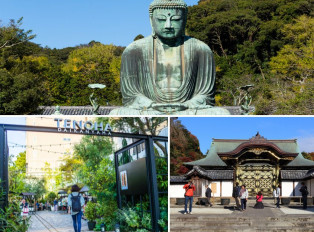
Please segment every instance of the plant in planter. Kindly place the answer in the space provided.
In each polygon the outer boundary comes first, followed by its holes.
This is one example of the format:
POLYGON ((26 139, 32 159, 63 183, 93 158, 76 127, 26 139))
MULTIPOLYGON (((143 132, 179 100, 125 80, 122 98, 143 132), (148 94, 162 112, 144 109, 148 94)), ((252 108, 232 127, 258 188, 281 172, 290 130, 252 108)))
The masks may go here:
POLYGON ((88 202, 85 208, 85 214, 84 214, 85 216, 88 220, 88 226, 89 230, 93 230, 95 228, 97 216, 96 205, 96 203, 90 202, 88 202))
POLYGON ((230 199, 228 198, 221 198, 221 205, 229 205, 230 203, 230 199))

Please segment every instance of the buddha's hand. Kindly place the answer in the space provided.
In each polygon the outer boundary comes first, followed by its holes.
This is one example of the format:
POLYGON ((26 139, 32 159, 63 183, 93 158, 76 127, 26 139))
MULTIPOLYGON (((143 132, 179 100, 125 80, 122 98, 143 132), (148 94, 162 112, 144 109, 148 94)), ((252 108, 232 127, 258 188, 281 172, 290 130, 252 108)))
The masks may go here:
POLYGON ((158 111, 160 111, 166 113, 171 113, 185 110, 188 108, 182 103, 153 103, 152 106, 152 108, 158 111))
POLYGON ((213 107, 209 105, 206 105, 206 97, 202 96, 197 96, 195 97, 190 100, 185 102, 184 105, 189 109, 196 109, 198 110, 211 108, 213 107))
POLYGON ((133 102, 129 107, 130 108, 138 110, 146 110, 152 108, 153 101, 148 98, 144 96, 137 96, 133 102))

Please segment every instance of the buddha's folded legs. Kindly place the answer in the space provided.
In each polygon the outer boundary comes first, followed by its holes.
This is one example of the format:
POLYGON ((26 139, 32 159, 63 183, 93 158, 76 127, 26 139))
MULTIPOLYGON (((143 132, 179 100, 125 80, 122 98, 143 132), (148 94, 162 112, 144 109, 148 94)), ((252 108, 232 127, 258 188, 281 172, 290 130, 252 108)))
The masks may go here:
POLYGON ((110 112, 110 115, 230 115, 229 111, 223 108, 218 107, 214 107, 206 109, 202 109, 198 110, 194 109, 189 109, 181 111, 165 112, 163 112, 155 110, 138 110, 130 108, 124 107, 120 107, 122 108, 115 109, 110 112))

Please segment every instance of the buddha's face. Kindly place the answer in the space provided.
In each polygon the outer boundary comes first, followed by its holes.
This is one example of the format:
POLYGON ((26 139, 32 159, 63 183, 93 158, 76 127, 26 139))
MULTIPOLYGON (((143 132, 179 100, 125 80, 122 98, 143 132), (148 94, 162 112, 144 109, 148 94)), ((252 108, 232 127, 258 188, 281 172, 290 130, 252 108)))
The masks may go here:
POLYGON ((185 17, 184 10, 182 9, 155 9, 153 12, 152 21, 152 25, 156 35, 161 38, 166 39, 174 39, 180 37, 183 33, 185 25, 185 17))

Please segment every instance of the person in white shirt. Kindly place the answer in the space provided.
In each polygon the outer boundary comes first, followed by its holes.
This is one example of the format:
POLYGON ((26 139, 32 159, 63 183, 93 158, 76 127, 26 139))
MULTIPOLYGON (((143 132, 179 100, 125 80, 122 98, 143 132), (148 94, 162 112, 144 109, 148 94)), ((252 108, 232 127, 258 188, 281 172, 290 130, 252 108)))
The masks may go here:
POLYGON ((273 194, 276 200, 276 208, 280 208, 279 203, 280 205, 280 197, 281 191, 281 187, 279 184, 278 187, 274 190, 273 194))
POLYGON ((241 188, 239 195, 239 196, 241 200, 241 211, 245 211, 246 209, 246 205, 248 198, 248 190, 247 190, 245 185, 242 185, 241 188))

